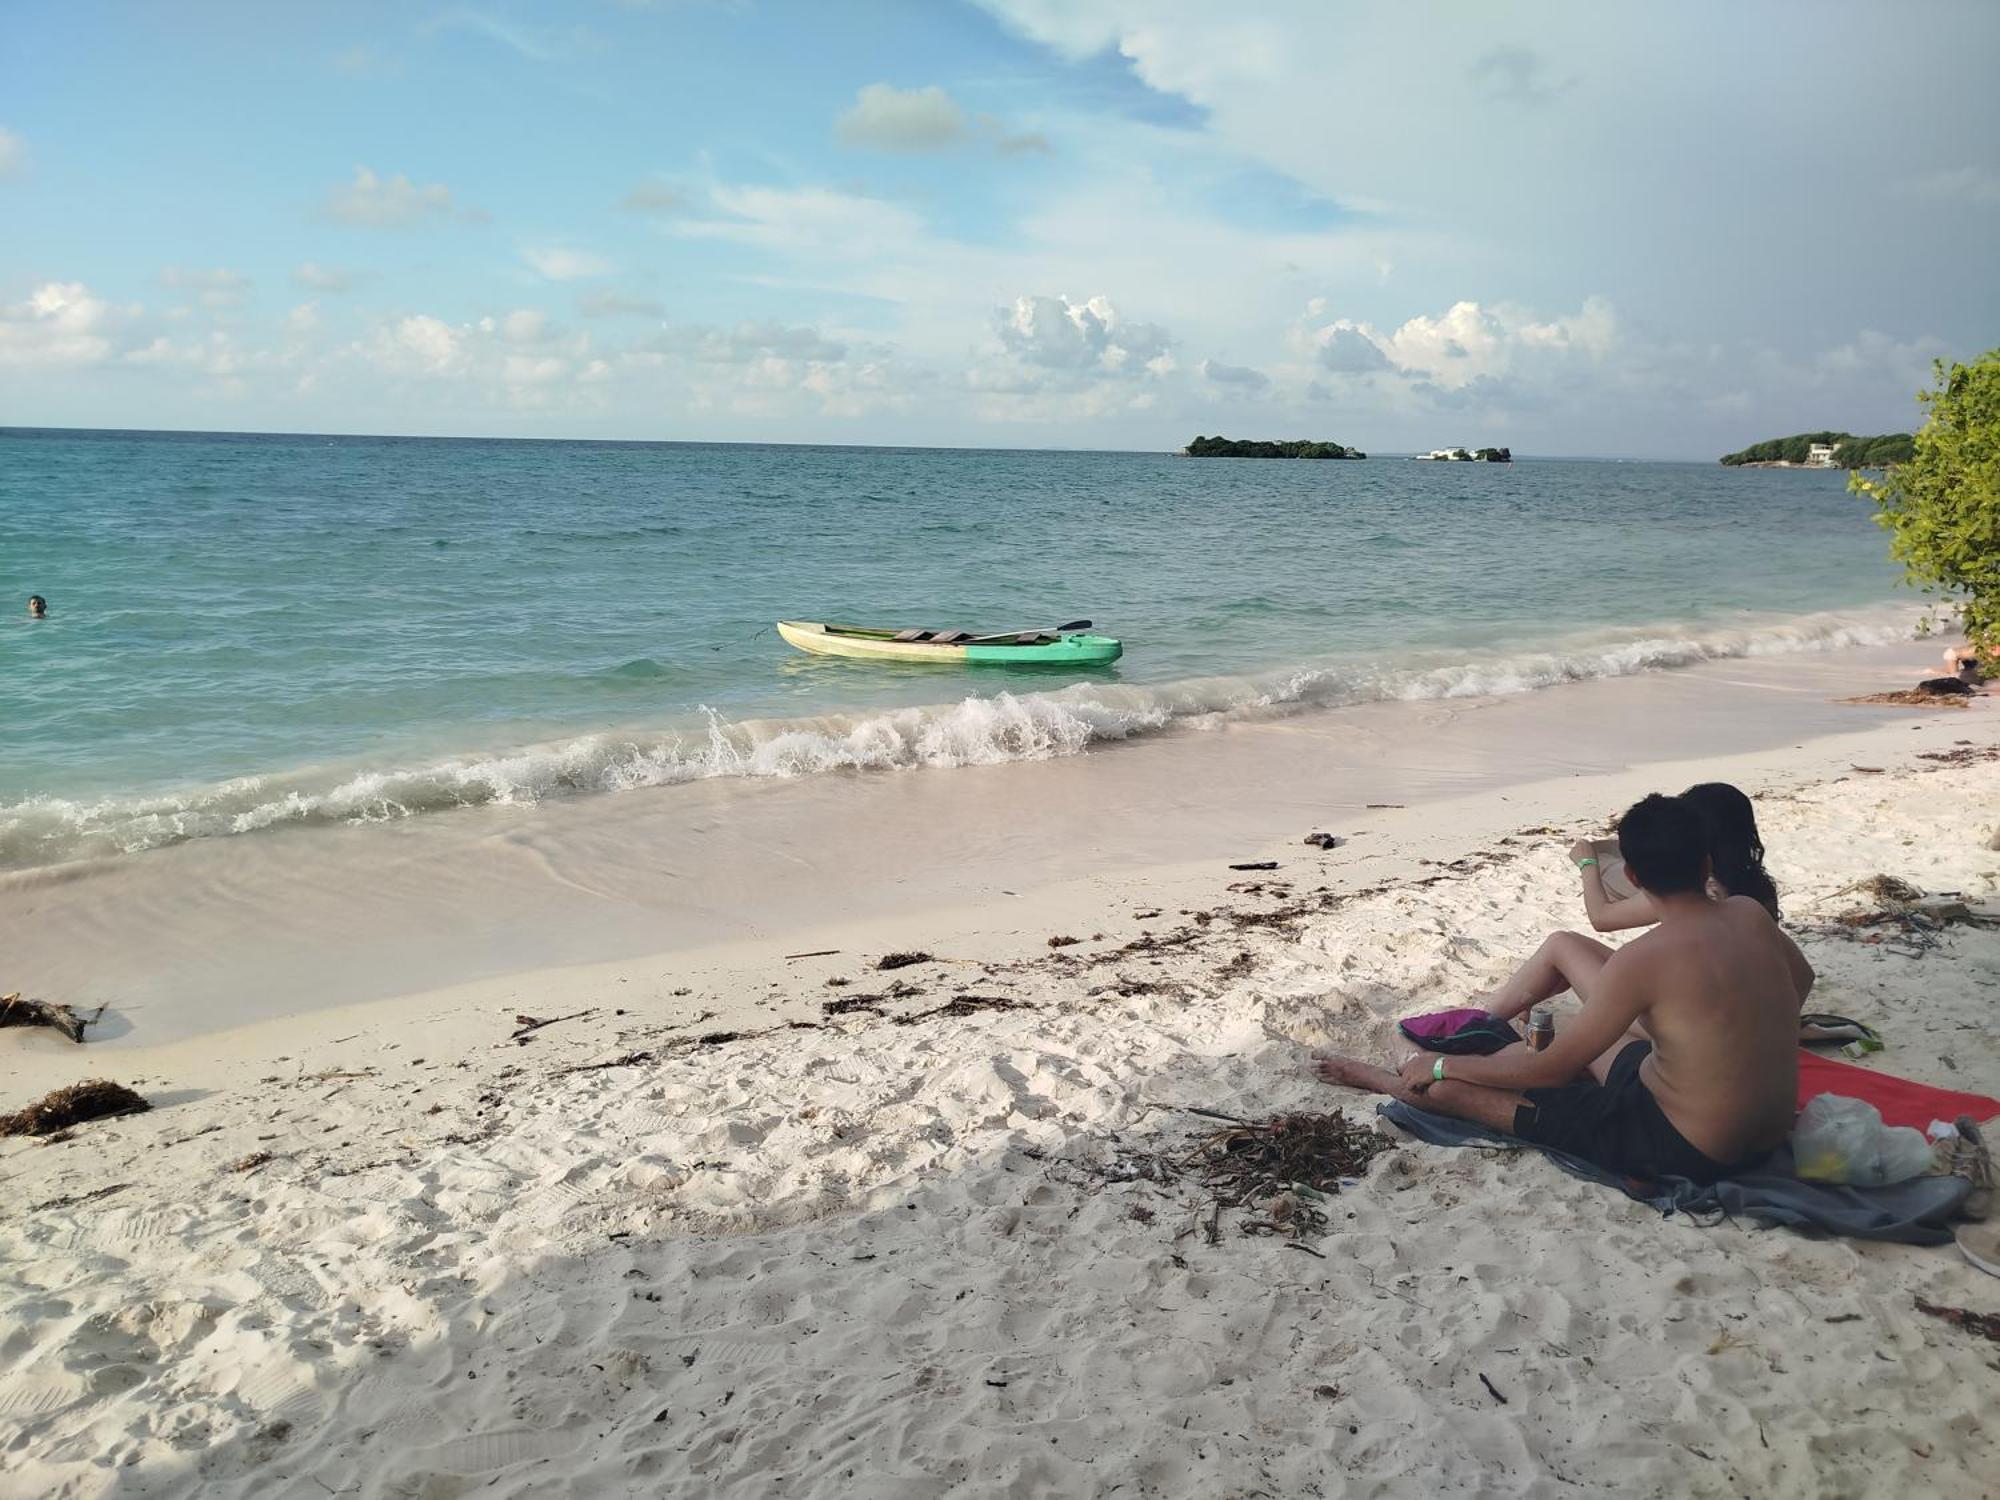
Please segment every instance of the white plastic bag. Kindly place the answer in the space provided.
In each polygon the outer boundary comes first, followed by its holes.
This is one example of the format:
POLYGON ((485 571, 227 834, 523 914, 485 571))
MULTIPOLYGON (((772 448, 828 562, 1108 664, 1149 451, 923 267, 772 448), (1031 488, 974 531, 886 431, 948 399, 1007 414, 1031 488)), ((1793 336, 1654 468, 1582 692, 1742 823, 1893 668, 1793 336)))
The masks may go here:
POLYGON ((1797 1174, 1801 1179, 1858 1186, 1878 1186, 1905 1180, 1931 1171, 1935 1157, 1934 1147, 1923 1133, 1913 1128, 1886 1126, 1878 1109, 1863 1100, 1823 1093, 1810 1100, 1796 1121, 1792 1142, 1797 1174))

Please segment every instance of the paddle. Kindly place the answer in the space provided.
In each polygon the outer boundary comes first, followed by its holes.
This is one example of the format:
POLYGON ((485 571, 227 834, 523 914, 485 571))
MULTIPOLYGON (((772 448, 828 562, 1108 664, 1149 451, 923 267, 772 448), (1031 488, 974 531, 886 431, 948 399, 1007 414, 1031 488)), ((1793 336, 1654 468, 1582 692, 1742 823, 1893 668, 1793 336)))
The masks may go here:
POLYGON ((975 644, 1010 639, 1023 634, 1054 634, 1059 635, 1087 630, 1093 625, 1091 620, 1083 619, 1066 623, 1052 628, 1040 627, 1027 630, 1013 630, 975 636, 959 644, 975 644))

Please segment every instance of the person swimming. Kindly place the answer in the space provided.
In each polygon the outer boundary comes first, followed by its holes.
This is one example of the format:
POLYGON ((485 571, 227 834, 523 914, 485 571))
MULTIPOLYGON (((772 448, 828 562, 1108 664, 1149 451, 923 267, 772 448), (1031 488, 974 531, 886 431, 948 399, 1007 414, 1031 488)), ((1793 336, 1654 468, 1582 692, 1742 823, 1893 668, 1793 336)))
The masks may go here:
POLYGON ((36 594, 29 597, 27 604, 29 617, 33 619, 42 619, 47 617, 48 611, 47 602, 43 596, 36 594))

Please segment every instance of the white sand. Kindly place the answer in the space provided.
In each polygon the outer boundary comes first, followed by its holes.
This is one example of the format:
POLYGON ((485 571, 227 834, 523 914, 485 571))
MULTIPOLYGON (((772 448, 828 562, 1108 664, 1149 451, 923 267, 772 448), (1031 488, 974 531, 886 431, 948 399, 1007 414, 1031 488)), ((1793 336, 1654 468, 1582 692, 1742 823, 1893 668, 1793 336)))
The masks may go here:
MULTIPOLYGON (((1720 776, 1752 789, 1794 919, 1839 909, 1837 889, 1877 871, 1992 903, 2000 892, 2000 759, 1945 766, 1916 756, 2000 742, 1991 701, 1793 750, 1510 786, 1350 825, 1366 834, 1332 854, 1273 844, 1275 875, 1233 875, 1213 861, 1048 886, 1003 909, 907 913, 864 927, 488 981, 92 1056, 46 1033, 0 1033, 0 1080, 10 1105, 67 1079, 107 1071, 152 1097, 156 1112, 0 1150, 0 1495, 1036 1495, 1555 1494, 1992 1495, 2000 1468, 2000 1347, 1917 1313, 1912 1300, 2000 1309, 2000 1287, 1949 1250, 1865 1245, 1672 1220, 1535 1158, 1402 1146, 1338 1200, 1318 1257, 1234 1230, 1208 1244, 1190 1185, 1115 1180, 1121 1153, 1171 1153, 1206 1123, 1170 1107, 1188 1103, 1245 1115, 1368 1104, 1307 1077, 1307 1047, 1378 1048, 1393 1017, 1458 1001, 1499 977, 1551 927, 1581 923, 1566 842, 1642 790, 1720 776), (703 1032, 776 1026, 901 978, 922 990, 827 1025, 697 1047, 703 1032), (1012 998, 1020 1008, 894 1024, 961 994, 1012 998), (956 959, 880 974, 867 966, 892 943, 956 959), (514 1046, 509 1021, 591 1010, 514 1046), (562 1068, 643 1051, 650 1059, 564 1075, 562 1068), (1115 952, 1144 932, 1177 937, 1162 949, 1115 952)), ((1807 929, 1821 1007, 1875 1022, 1892 1042, 1880 1065, 1925 1080, 2000 1093, 2000 931, 1959 929, 1919 958, 1807 929)))

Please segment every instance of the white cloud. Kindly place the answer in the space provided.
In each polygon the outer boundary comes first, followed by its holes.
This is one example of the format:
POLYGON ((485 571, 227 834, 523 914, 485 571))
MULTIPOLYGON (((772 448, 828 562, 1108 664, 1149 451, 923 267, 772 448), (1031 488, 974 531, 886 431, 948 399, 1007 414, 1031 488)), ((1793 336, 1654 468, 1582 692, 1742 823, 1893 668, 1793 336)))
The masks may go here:
POLYGON ((1908 189, 1917 196, 1949 202, 1967 202, 1981 204, 2000 203, 2000 171, 1980 166, 1968 165, 1930 171, 1912 181, 1908 189))
POLYGON ((835 126, 836 137, 845 145, 890 151, 921 152, 945 149, 965 139, 968 129, 965 114, 941 87, 934 85, 912 90, 900 90, 889 84, 875 83, 860 88, 855 105, 838 117, 835 126))
POLYGON ((458 203, 449 188, 441 184, 417 185, 401 174, 385 179, 366 166, 357 166, 352 182, 333 187, 324 198, 323 215, 334 222, 356 227, 402 229, 442 222, 484 222, 487 216, 483 211, 458 203))
POLYGON ((1159 325, 1126 321, 1106 298, 1100 295, 1077 304, 1062 296, 1023 295, 995 314, 1002 346, 1030 364, 1053 370, 1139 374, 1167 355, 1171 339, 1159 325))
POLYGON ((0 126, 0 181, 22 175, 26 171, 28 156, 26 143, 18 134, 0 126))
POLYGON ((323 265, 314 261, 305 261, 292 271, 292 282, 301 288, 322 293, 341 293, 350 290, 360 278, 354 272, 338 267, 323 265))
POLYGON ((809 363, 829 363, 844 360, 848 351, 845 343, 809 326, 787 326, 771 322, 745 322, 726 329, 686 326, 670 329, 647 343, 646 348, 663 353, 681 354, 702 363, 749 364, 772 358, 809 363))
POLYGON ((1217 384, 1241 388, 1246 391, 1260 394, 1269 388, 1271 382, 1267 376, 1254 368, 1230 365, 1211 360, 1203 360, 1199 366, 1200 372, 1207 380, 1217 384))
POLYGON ((306 302, 294 306, 286 317, 286 329, 295 336, 305 336, 317 331, 321 325, 321 320, 316 302, 306 302))
POLYGON ((556 281, 568 281, 608 275, 614 268, 608 260, 594 253, 560 246, 526 248, 521 252, 523 260, 545 279, 556 281))
POLYGON ((93 295, 82 282, 48 282, 36 288, 23 302, 0 306, 0 366, 29 367, 79 366, 99 363, 111 357, 115 347, 114 335, 141 310, 136 306, 120 308, 93 295))
POLYGON ((713 188, 710 200, 721 216, 673 221, 668 230, 677 237, 722 239, 771 251, 801 262, 862 264, 872 268, 906 259, 917 245, 929 237, 920 215, 879 198, 821 187, 787 188, 724 185, 713 188))
POLYGON ((1350 319, 1337 319, 1309 331, 1308 344, 1319 366, 1338 374, 1365 374, 1390 368, 1447 390, 1457 390, 1554 360, 1603 361, 1618 344, 1617 318, 1606 299, 1591 297, 1575 313, 1543 321, 1511 304, 1488 307, 1470 300, 1456 302, 1441 315, 1415 315, 1390 332, 1350 319))
POLYGON ((202 306, 213 310, 239 306, 247 299, 252 283, 249 277, 237 272, 221 268, 201 270, 170 266, 160 273, 159 280, 163 287, 193 294, 202 306))

